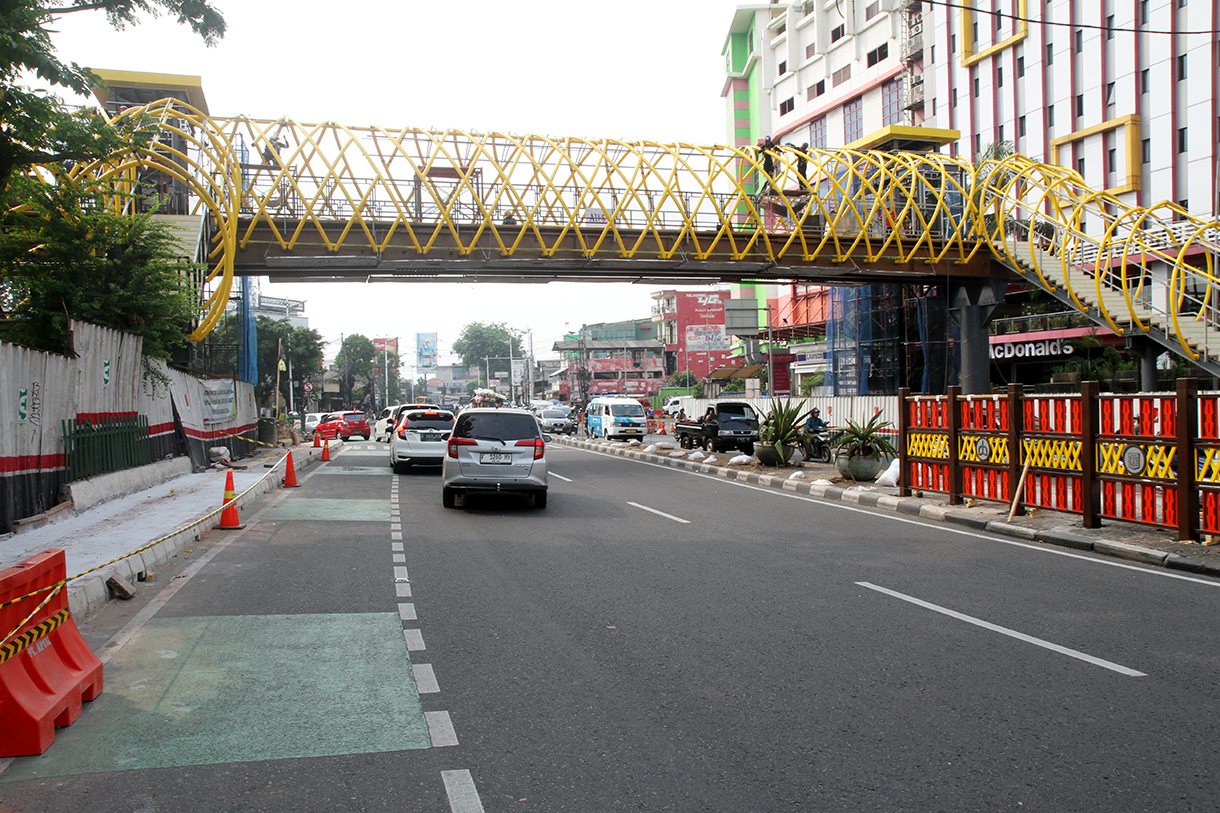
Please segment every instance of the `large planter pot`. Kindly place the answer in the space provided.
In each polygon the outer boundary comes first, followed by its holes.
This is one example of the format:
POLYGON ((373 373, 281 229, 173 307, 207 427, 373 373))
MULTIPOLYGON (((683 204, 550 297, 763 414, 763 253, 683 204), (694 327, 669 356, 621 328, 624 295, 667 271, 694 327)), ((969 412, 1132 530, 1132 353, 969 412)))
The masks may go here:
POLYGON ((798 447, 789 445, 782 446, 782 454, 771 444, 756 442, 753 448, 754 454, 762 464, 773 466, 786 466, 798 447))
POLYGON ((843 454, 836 454, 835 467, 844 478, 859 482, 871 482, 876 478, 884 465, 885 461, 881 455, 848 457, 843 454))

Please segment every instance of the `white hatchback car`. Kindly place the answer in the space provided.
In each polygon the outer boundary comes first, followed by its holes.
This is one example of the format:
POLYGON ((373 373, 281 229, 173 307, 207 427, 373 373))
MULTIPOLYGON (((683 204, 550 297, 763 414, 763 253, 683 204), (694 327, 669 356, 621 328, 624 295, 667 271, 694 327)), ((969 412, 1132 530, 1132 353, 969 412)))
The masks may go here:
POLYGON ((447 452, 442 463, 443 505, 447 508, 455 508, 457 496, 472 492, 514 492, 533 495, 535 508, 545 508, 548 495, 548 470, 545 455, 545 442, 534 415, 523 409, 472 408, 464 411, 458 416, 447 444, 447 452))
POLYGON ((390 465, 396 473, 402 473, 412 464, 440 465, 446 453, 446 444, 454 424, 453 412, 430 406, 405 405, 402 409, 397 423, 389 435, 389 451, 390 465))

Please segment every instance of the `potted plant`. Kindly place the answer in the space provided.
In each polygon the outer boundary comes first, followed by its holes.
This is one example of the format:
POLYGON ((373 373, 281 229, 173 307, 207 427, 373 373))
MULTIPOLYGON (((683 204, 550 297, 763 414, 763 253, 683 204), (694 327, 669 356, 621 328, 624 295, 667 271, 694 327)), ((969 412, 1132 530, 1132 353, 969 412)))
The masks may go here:
POLYGON ((787 465, 796 449, 800 447, 804 400, 795 404, 790 400, 781 401, 774 399, 769 415, 759 425, 759 442, 754 444, 754 453, 764 465, 780 466, 787 465))
POLYGON ((857 481, 872 481, 887 462, 887 457, 897 456, 898 452, 891 442, 881 431, 891 426, 891 422, 881 420, 881 413, 876 413, 864 425, 848 419, 846 428, 837 430, 831 441, 831 446, 836 450, 835 463, 837 469, 844 478, 857 481))

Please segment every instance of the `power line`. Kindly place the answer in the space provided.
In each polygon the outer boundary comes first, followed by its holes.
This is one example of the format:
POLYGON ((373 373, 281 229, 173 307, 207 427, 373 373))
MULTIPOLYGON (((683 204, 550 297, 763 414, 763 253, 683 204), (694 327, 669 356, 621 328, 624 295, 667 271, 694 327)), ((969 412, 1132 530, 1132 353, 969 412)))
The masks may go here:
POLYGON ((1179 31, 1157 30, 1142 28, 1133 28, 1088 24, 1053 21, 1024 17, 1014 14, 991 10, 981 9, 971 5, 951 2, 947 0, 920 0, 924 3, 989 15, 993 17, 1007 18, 1033 24, 1040 24, 1077 29, 1089 29, 1120 33, 1140 33, 1164 35, 1213 35, 1220 34, 1220 30, 1183 30, 1179 31))

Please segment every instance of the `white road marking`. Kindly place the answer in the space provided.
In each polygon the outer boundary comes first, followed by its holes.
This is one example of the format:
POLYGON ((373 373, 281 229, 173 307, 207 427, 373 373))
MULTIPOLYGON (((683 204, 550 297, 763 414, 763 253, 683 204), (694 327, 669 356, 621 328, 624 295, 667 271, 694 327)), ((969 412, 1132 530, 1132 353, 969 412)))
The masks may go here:
POLYGON ((410 620, 417 620, 415 605, 412 603, 398 603, 398 612, 401 620, 405 621, 410 620))
POLYGON ((417 629, 404 629, 404 637, 407 648, 409 652, 418 651, 424 651, 426 648, 423 640, 421 631, 417 629))
MULTIPOLYGON (((709 474, 682 469, 676 470, 685 474, 771 495, 862 514, 959 536, 995 542, 1046 554, 1072 558, 1096 565, 1136 571, 1144 574, 1190 582, 1214 588, 1220 588, 1220 581, 1211 580, 1179 574, 1165 569, 1138 565, 1071 552, 1046 545, 1033 544, 997 535, 988 535, 959 528, 947 523, 924 521, 884 509, 862 508, 833 499, 789 492, 750 484, 709 474)), ((674 468, 663 464, 627 458, 629 462, 660 468, 673 472, 674 468)), ((567 447, 574 451, 621 459, 625 458, 599 451, 567 447)))
POLYGON ((402 540, 402 533, 399 531, 391 531, 391 540, 402 540))
POLYGON ((420 694, 433 693, 439 693, 440 689, 431 664, 412 664, 413 677, 417 686, 417 689, 420 694))
POLYGON ((411 586, 409 583, 400 582, 395 584, 396 593, 397 597, 412 597, 411 586))
POLYGON ((402 566, 397 566, 393 568, 394 572, 394 579, 396 582, 401 581, 409 581, 407 568, 402 566))
POLYGON ((396 542, 391 545, 392 552, 401 552, 405 549, 401 542, 396 542))
POLYGON ((392 556, 392 561, 395 563, 405 563, 405 553, 393 553, 392 556))
POLYGON ((997 625, 891 590, 866 582, 856 582, 857 585, 873 590, 980 627, 1078 659, 1131 677, 1146 677, 1146 674, 1112 662, 1099 658, 997 625))
POLYGON ((630 501, 627 504, 680 523, 685 524, 690 524, 690 521, 673 515, 668 514, 652 508, 630 501))
POLYGON ((458 740, 448 712, 444 711, 426 712, 424 714, 433 748, 434 747, 458 746, 458 740))
POLYGON ((451 813, 485 813, 469 770, 456 770, 454 771, 443 771, 441 775, 444 783, 449 800, 451 813))
POLYGON ((566 482, 573 482, 573 480, 557 474, 553 472, 548 471, 548 475, 556 478, 566 482))

